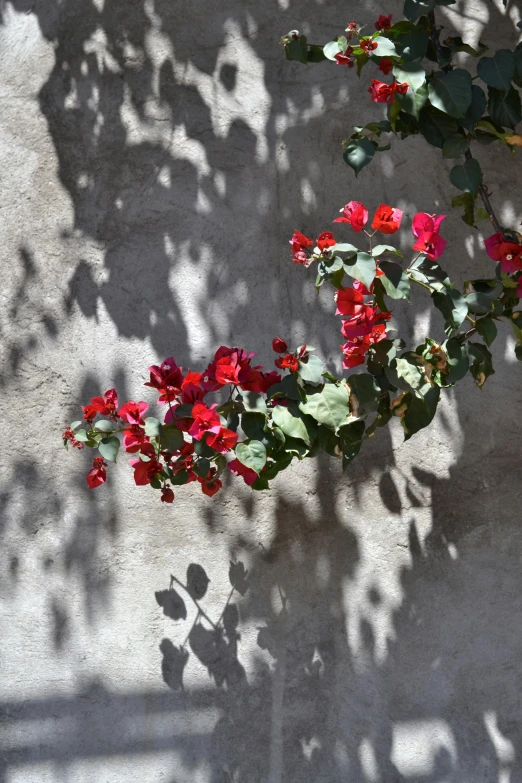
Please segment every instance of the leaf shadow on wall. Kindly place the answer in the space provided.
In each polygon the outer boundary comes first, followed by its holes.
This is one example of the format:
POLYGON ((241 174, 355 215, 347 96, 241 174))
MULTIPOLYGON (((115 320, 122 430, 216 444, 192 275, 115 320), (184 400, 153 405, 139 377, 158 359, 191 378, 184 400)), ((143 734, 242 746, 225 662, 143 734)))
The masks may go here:
MULTIPOLYGON (((162 678, 173 692, 174 710, 188 709, 197 692, 184 684, 185 669, 192 657, 205 669, 212 684, 204 703, 216 706, 219 716, 208 742, 200 746, 199 763, 204 758, 211 767, 210 783, 234 780, 322 783, 349 779, 354 783, 370 783, 374 780, 423 783, 469 780, 485 783, 506 775, 513 781, 521 781, 522 717, 517 684, 522 673, 520 614, 522 536, 508 508, 498 512, 497 491, 510 495, 509 460, 499 456, 494 468, 505 476, 494 492, 483 484, 488 470, 473 471, 473 458, 469 453, 451 468, 447 479, 416 467, 401 494, 411 496, 421 488, 433 512, 431 532, 421 541, 414 508, 410 510, 408 564, 398 568, 402 599, 393 609, 386 588, 388 566, 379 559, 373 562, 374 579, 362 595, 357 585, 364 556, 356 537, 338 511, 340 497, 321 495, 319 521, 306 507, 278 498, 273 535, 269 547, 256 546, 255 536, 236 539, 228 576, 234 590, 223 607, 222 620, 203 616, 176 582, 156 594, 156 600, 171 620, 176 643, 166 636, 160 643, 162 678), (382 620, 388 613, 391 619, 384 655, 377 655, 376 638, 382 639, 382 620), (474 492, 481 498, 471 513, 467 499, 474 492), (257 653, 251 651, 251 629, 257 628, 257 653), (353 625, 358 625, 359 644, 354 646, 353 625), (248 570, 240 558, 241 551, 249 558, 248 570), (241 631, 248 628, 248 639, 242 640, 241 631)), ((187 770, 194 762, 192 745, 185 754, 178 746, 180 768, 187 770)), ((215 608, 211 581, 198 603, 204 613, 207 598, 215 608)), ((330 473, 320 465, 318 483, 330 473)))
MULTIPOLYGON (((55 63, 40 93, 40 104, 58 155, 60 180, 73 201, 75 230, 87 240, 93 256, 76 259, 61 305, 69 314, 77 307, 88 318, 95 317, 102 302, 121 336, 148 338, 161 358, 176 350, 176 358, 185 366, 203 339, 214 347, 227 340, 259 343, 259 325, 275 327, 286 334, 295 327, 327 357, 338 354, 339 337, 329 315, 313 302, 313 278, 290 264, 287 242, 294 225, 314 236, 327 227, 342 203, 355 195, 375 207, 375 191, 382 188, 381 199, 397 200, 397 180, 384 176, 377 160, 357 182, 341 161, 339 143, 351 122, 360 121, 361 104, 370 119, 380 117, 383 109, 367 102, 366 88, 345 70, 324 64, 308 68, 284 61, 277 34, 296 24, 313 29, 314 40, 327 40, 339 27, 338 8, 320 8, 313 1, 283 10, 230 0, 211 11, 200 2, 67 0, 59 5, 48 1, 13 0, 13 9, 36 13, 43 35, 55 44, 55 63)), ((416 176, 417 170, 440 170, 440 153, 417 140, 405 141, 406 155, 394 144, 399 166, 408 168, 408 199, 423 209, 435 209, 434 200, 447 209, 450 198, 444 171, 440 187, 416 176)), ((513 24, 490 3, 482 9, 488 34, 507 40, 513 36, 513 24)), ((470 232, 457 219, 453 249, 461 267, 468 255, 464 241, 470 232)), ((361 10, 361 22, 373 23, 375 9, 361 10)), ((268 345, 253 345, 264 357, 270 353, 268 345)), ((390 8, 398 17, 400 3, 390 8)))

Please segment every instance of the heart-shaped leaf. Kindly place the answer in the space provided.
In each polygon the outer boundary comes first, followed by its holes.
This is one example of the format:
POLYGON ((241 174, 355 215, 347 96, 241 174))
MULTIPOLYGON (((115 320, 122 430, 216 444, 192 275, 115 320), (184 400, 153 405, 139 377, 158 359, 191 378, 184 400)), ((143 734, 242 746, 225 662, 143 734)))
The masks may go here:
POLYGON ((479 163, 476 159, 471 158, 461 165, 454 166, 450 172, 450 180, 455 187, 464 192, 476 194, 482 182, 482 171, 479 163))

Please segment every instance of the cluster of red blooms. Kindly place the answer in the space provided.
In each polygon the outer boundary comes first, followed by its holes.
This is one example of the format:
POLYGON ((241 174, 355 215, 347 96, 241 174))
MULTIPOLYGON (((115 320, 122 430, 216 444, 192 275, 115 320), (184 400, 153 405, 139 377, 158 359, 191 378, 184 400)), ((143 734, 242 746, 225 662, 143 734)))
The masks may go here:
MULTIPOLYGON (((335 59, 338 65, 345 65, 352 69, 355 64, 353 53, 355 48, 349 45, 345 51, 336 54, 335 59)), ((361 37, 359 43, 360 47, 367 56, 378 50, 379 43, 369 37, 361 37)), ((375 29, 379 31, 391 29, 391 24, 392 14, 386 16, 380 15, 378 19, 374 24, 375 29)), ((359 33, 359 28, 356 22, 352 21, 348 25, 346 29, 346 39, 350 40, 359 33)), ((393 66, 393 61, 389 58, 382 58, 378 67, 385 74, 389 73, 393 66)))
MULTIPOLYGON (((155 445, 146 433, 144 416, 149 407, 146 402, 129 400, 119 407, 116 389, 110 389, 101 397, 93 397, 90 403, 82 408, 84 421, 92 428, 97 414, 106 417, 115 424, 110 434, 104 429, 104 435, 122 433, 124 450, 135 457, 129 462, 134 470, 134 480, 137 485, 161 484, 161 501, 168 503, 174 502, 174 493, 168 482, 168 475, 178 476, 183 470, 185 483, 198 481, 204 494, 212 496, 223 487, 216 466, 211 466, 207 474, 201 477, 196 470, 198 458, 196 446, 199 441, 214 451, 214 456, 230 454, 238 443, 238 433, 225 426, 217 409, 218 403, 208 404, 203 400, 207 394, 218 391, 227 386, 245 392, 267 393, 274 384, 282 381, 278 371, 264 372, 262 366, 252 366, 253 353, 247 353, 244 349, 221 346, 204 372, 200 373, 189 371, 185 375, 172 356, 161 364, 149 367, 150 378, 145 385, 154 388, 159 393, 158 402, 169 406, 163 421, 184 433, 182 445, 174 452, 161 447, 161 440, 155 445)), ((300 360, 307 358, 307 347, 303 346, 295 353, 290 353, 286 342, 280 338, 274 338, 272 348, 279 356, 275 362, 277 368, 297 373, 300 360)), ((93 489, 106 482, 106 462, 102 457, 95 457, 86 478, 88 486, 93 489)), ((226 467, 236 475, 242 477, 247 485, 252 485, 259 476, 255 471, 235 458, 227 462, 226 467)), ((68 428, 63 435, 65 442, 82 449, 84 445, 76 440, 72 429, 68 428)), ((283 400, 275 404, 285 404, 283 400)))
MULTIPOLYGON (((377 102, 391 104, 395 102, 395 93, 402 94, 406 94, 410 86, 406 83, 401 83, 394 81, 391 85, 372 78, 371 85, 368 89, 371 95, 372 101, 377 102)), ((389 67, 388 62, 385 67, 389 67)))
MULTIPOLYGON (((308 238, 295 229, 290 243, 292 252, 292 259, 294 263, 308 267, 313 260, 314 253, 310 249, 314 247, 314 241, 308 238)), ((328 251, 328 249, 337 243, 331 232, 322 232, 316 240, 316 247, 318 251, 317 255, 320 255, 328 251)))
POLYGON ((70 443, 72 447, 76 448, 80 450, 84 448, 84 444, 79 441, 75 438, 74 431, 70 428, 66 428, 62 435, 62 438, 66 447, 70 443))
MULTIPOLYGON (((373 295, 373 283, 368 290, 360 281, 354 281, 353 287, 339 289, 335 295, 337 306, 336 314, 348 317, 343 322, 341 331, 347 342, 340 347, 344 354, 343 367, 349 369, 364 363, 366 355, 371 345, 387 337, 385 322, 392 316, 389 312, 383 313, 374 304, 366 302, 364 298, 373 295)), ((421 213, 417 213, 412 220, 412 232, 416 240, 413 249, 433 261, 441 256, 447 243, 439 234, 440 226, 445 217, 421 213)), ((336 243, 332 233, 326 232, 320 235, 321 245, 318 238, 316 250, 311 252, 314 242, 295 230, 291 242, 294 262, 308 266, 317 254, 325 256, 336 243)), ((370 228, 386 235, 394 234, 399 230, 404 211, 381 203, 375 212, 370 228)), ((351 201, 341 209, 342 216, 335 219, 333 223, 347 223, 358 233, 364 230, 369 218, 369 212, 363 203, 351 201)), ((491 242, 490 247, 495 254, 504 253, 504 258, 515 258, 509 254, 514 253, 513 246, 504 244, 499 251, 500 245, 491 242)), ((518 246, 517 262, 522 269, 522 246, 518 246)), ((383 275, 377 261, 376 277, 383 275)))

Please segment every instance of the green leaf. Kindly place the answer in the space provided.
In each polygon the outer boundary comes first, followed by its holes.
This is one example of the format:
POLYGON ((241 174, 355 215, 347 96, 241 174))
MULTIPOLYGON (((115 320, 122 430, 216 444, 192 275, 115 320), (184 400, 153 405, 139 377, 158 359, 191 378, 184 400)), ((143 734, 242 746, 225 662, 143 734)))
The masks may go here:
POLYGON ((115 462, 117 457, 120 446, 120 439, 114 436, 106 438, 102 438, 98 446, 98 449, 102 457, 107 460, 115 462))
POLYGON ((300 413, 296 407, 292 408, 280 405, 276 405, 272 411, 272 418, 274 422, 282 431, 286 436, 303 440, 309 447, 311 444, 311 437, 304 420, 301 415, 294 415, 294 412, 300 413))
POLYGON ((215 455, 215 451, 208 445, 204 439, 200 440, 194 440, 194 451, 196 455, 201 457, 208 458, 213 458, 215 455))
POLYGON ((378 407, 380 395, 380 390, 377 386, 373 375, 365 373, 351 375, 349 379, 350 390, 352 395, 356 397, 358 405, 358 415, 361 416, 376 411, 378 407))
POLYGON ((488 88, 488 109, 490 117, 497 125, 510 128, 514 130, 522 118, 522 110, 519 92, 513 86, 507 93, 493 88, 488 88))
POLYGON ((358 249, 354 245, 347 243, 339 243, 328 249, 334 253, 340 252, 357 253, 358 249))
POLYGON ((323 47, 323 53, 326 58, 330 60, 335 62, 335 55, 346 50, 346 38, 343 37, 337 40, 329 42, 323 47))
POLYGON ((479 162, 474 158, 469 158, 464 164, 454 166, 450 172, 450 180, 452 184, 460 190, 466 192, 473 194, 477 193, 482 182, 482 171, 479 162))
POLYGON ((487 100, 484 92, 480 86, 476 85, 472 85, 472 101, 465 114, 464 118, 459 120, 459 124, 468 130, 472 131, 483 115, 486 109, 487 100))
POLYGON ((359 252, 355 262, 346 261, 344 266, 346 273, 355 279, 361 282, 368 288, 371 286, 376 274, 376 261, 372 256, 364 252, 359 252))
POLYGON ((161 440, 161 448, 173 452, 175 452, 181 449, 184 443, 183 432, 178 429, 175 425, 171 424, 162 425, 161 440))
POLYGON ((75 421, 70 424, 70 429, 74 431, 75 430, 82 424, 83 420, 79 420, 75 421))
POLYGON ((324 54, 323 47, 318 45, 310 44, 308 46, 307 58, 307 62, 317 63, 325 60, 326 59, 324 54))
POLYGON ((406 407, 401 419, 402 426, 405 432, 405 440, 408 440, 411 436, 429 425, 434 417, 440 396, 440 390, 438 385, 430 388, 426 395, 422 398, 410 393, 405 396, 403 403, 406 407))
POLYGON ((381 375, 386 367, 390 365, 391 361, 395 358, 397 349, 394 341, 388 339, 384 339, 370 346, 368 354, 367 368, 372 375, 381 375))
POLYGON ((515 72, 515 56, 513 52, 507 49, 500 49, 495 52, 494 57, 483 57, 478 61, 477 68, 477 75, 489 86, 504 91, 509 91, 515 72))
POLYGON ((418 119, 421 111, 426 104, 428 99, 428 88, 424 85, 414 92, 410 90, 404 94, 396 93, 396 98, 403 110, 414 117, 416 119, 418 119))
POLYGON ((467 342, 470 359, 472 362, 469 369, 475 380, 478 387, 482 388, 487 378, 495 372, 492 365, 492 356, 488 348, 479 343, 467 342))
POLYGON ((429 36, 428 32, 419 27, 414 27, 397 37, 395 43, 398 50, 403 61, 410 61, 421 60, 426 54, 429 40, 429 36))
POLYGON ((360 450, 365 429, 365 424, 363 420, 359 420, 354 422, 346 424, 339 429, 339 445, 343 455, 343 471, 348 465, 357 455, 360 450))
POLYGON ((465 43, 460 36, 452 36, 445 39, 444 43, 450 50, 452 54, 459 52, 464 52, 474 57, 481 57, 489 48, 479 40, 478 49, 473 48, 469 44, 465 43))
POLYGON ((297 375, 294 373, 284 376, 281 382, 270 387, 268 393, 268 397, 272 399, 281 396, 292 400, 301 401, 301 393, 297 375))
POLYGON ((94 424, 94 429, 95 429, 101 432, 111 432, 115 430, 115 423, 108 420, 100 420, 94 424))
POLYGON ((387 252, 402 257, 403 254, 396 248, 394 246, 386 245, 381 244, 374 247, 372 251, 371 250, 371 255, 376 258, 387 252))
POLYGON ((145 434, 151 437, 159 437, 161 433, 162 426, 159 420, 153 417, 146 417, 145 420, 145 434))
POLYGON ((265 434, 266 416, 261 412, 252 412, 245 412, 241 418, 241 427, 247 438, 262 441, 265 439, 265 434))
POLYGON ((210 470, 210 463, 209 459, 203 457, 196 462, 194 466, 194 470, 199 477, 205 478, 208 474, 210 470))
POLYGON ((488 296, 482 293, 473 292, 465 296, 468 307, 470 313, 482 315, 489 313, 492 308, 492 303, 488 296))
POLYGON ((318 356, 311 354, 306 359, 306 361, 299 361, 299 373, 303 381, 314 384, 323 383, 322 374, 324 371, 324 364, 318 356))
POLYGON ((362 138, 354 141, 347 145, 344 151, 343 157, 345 161, 354 171, 357 176, 362 169, 371 162, 375 153, 375 146, 366 138, 362 138))
POLYGON ((394 262, 384 261, 380 260, 380 268, 384 274, 380 277, 380 281, 384 287, 388 295, 394 299, 405 299, 409 300, 410 294, 410 282, 400 266, 394 262))
POLYGON ((169 478, 170 482, 173 486, 177 486, 186 484, 189 478, 187 470, 181 470, 176 473, 169 472, 169 478))
POLYGON ((491 316, 486 316, 485 318, 477 319, 476 324, 476 329, 488 347, 493 343, 497 335, 497 328, 495 323, 491 316))
POLYGON ((432 106, 427 106, 421 112, 419 116, 419 130, 429 144, 438 148, 442 149, 446 138, 458 132, 458 126, 457 121, 432 106))
POLYGON ((413 92, 417 91, 425 82, 426 78, 426 72, 420 63, 405 63, 401 64, 396 64, 393 69, 393 74, 397 82, 408 84, 413 92))
POLYGON ((466 300, 459 291, 455 289, 451 289, 444 293, 435 291, 432 295, 432 299, 435 305, 441 312, 445 320, 445 330, 448 335, 461 325, 468 313, 468 306, 466 300))
POLYGON ((383 36, 378 36, 374 39, 374 43, 377 43, 377 49, 372 52, 373 57, 392 57, 397 55, 394 43, 389 39, 383 36))
POLYGON ((426 374, 425 366, 422 363, 422 358, 413 352, 409 352, 394 361, 390 366, 386 373, 394 385, 407 391, 413 391, 423 396, 431 385, 426 374), (393 379, 394 372, 397 377, 393 379))
POLYGON ((442 346, 446 352, 448 357, 447 366, 445 370, 445 385, 452 385, 463 378, 467 373, 469 365, 469 360, 465 345, 462 345, 458 338, 451 338, 445 342, 442 346))
POLYGON ((439 291, 443 291, 451 287, 451 282, 447 274, 436 262, 432 262, 423 255, 410 265, 410 277, 415 280, 428 284, 439 291))
POLYGON ((85 429, 81 428, 76 431, 75 436, 76 440, 81 441, 79 442, 86 443, 90 441, 91 439, 87 433, 85 429))
POLYGON ((241 391, 241 400, 246 411, 251 411, 266 414, 267 409, 265 399, 261 394, 250 391, 241 391))
POLYGON ((266 463, 267 458, 265 446, 260 442, 256 440, 250 440, 250 441, 237 444, 235 451, 238 460, 244 465, 252 469, 259 475, 266 463))
POLYGON ((302 412, 311 416, 320 424, 324 425, 332 430, 336 430, 339 425, 344 421, 349 413, 349 400, 347 388, 344 385, 338 386, 331 384, 326 384, 321 392, 309 395, 306 403, 301 403, 299 407, 302 412))
POLYGON ((429 99, 431 104, 436 108, 454 118, 463 118, 472 101, 472 82, 470 73, 463 69, 456 69, 446 73, 438 72, 434 74, 429 84, 429 99))
POLYGON ((464 214, 461 219, 468 225, 472 227, 476 227, 475 214, 476 195, 469 193, 465 193, 461 195, 452 197, 451 202, 452 207, 462 207, 464 210, 464 214))
POLYGON ((284 50, 286 59, 292 61, 297 61, 306 64, 307 62, 307 55, 308 49, 306 36, 302 35, 297 38, 290 37, 290 43, 285 44, 284 50))
POLYGON ((469 147, 469 139, 461 134, 455 134, 448 137, 445 141, 442 150, 443 159, 452 159, 462 157, 469 147))
POLYGON ((416 22, 421 16, 425 16, 435 8, 436 0, 405 0, 404 7, 404 16, 411 22, 416 22))

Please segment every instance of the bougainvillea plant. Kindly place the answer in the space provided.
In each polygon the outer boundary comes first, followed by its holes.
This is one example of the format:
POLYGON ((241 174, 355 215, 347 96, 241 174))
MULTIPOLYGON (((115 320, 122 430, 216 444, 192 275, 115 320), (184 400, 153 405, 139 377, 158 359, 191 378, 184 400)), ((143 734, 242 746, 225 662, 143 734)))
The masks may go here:
POLYGON ((354 132, 343 143, 343 158, 356 175, 371 162, 376 153, 390 149, 390 143, 380 144, 382 134, 392 134, 403 140, 419 134, 429 145, 441 149, 443 158, 456 161, 449 174, 452 185, 462 192, 452 198, 452 206, 464 208, 464 221, 471 226, 489 218, 497 232, 507 236, 494 214, 479 162, 472 156, 471 145, 502 144, 513 152, 517 146, 522 146, 522 136, 515 131, 522 118, 522 106, 518 87, 522 87, 522 41, 513 49, 504 48, 484 56, 488 49, 481 41, 475 49, 456 35, 440 39, 442 28, 437 26, 434 8, 456 4, 456 0, 404 0, 404 19, 392 24, 392 16, 381 15, 368 32, 355 21, 351 21, 341 35, 322 46, 308 44, 306 37, 294 29, 282 38, 286 58, 304 63, 330 61, 332 65, 355 70, 358 76, 370 69, 368 89, 371 101, 387 104, 387 119, 354 126, 354 132), (461 52, 477 59, 476 77, 453 60, 461 52), (477 195, 484 205, 476 210, 477 195))
POLYGON ((494 371, 489 347, 497 333, 496 322, 503 317, 511 322, 517 338, 517 356, 522 354, 522 311, 516 311, 522 286, 522 244, 506 242, 498 232, 486 242, 487 252, 498 263, 491 279, 468 281, 460 293, 438 262, 447 245, 440 232, 444 216, 419 213, 412 218, 412 259, 406 264, 399 249, 388 243, 403 221, 402 210, 383 204, 377 206, 370 227, 367 207, 351 200, 332 223, 347 224, 357 237, 364 237, 365 248, 336 240, 331 231, 322 232, 315 242, 296 229, 290 241, 292 261, 306 268, 317 265, 316 287, 331 284, 341 326, 343 367, 350 370, 365 364, 367 369, 339 379, 328 373, 312 346, 303 345, 292 351, 280 336, 273 339, 276 369, 268 372, 253 363, 254 354, 240 348, 221 346, 203 372, 183 371, 171 356, 159 366, 151 365, 146 386, 155 389, 165 411, 161 418, 147 416, 148 403, 129 400, 120 404, 114 388, 83 406, 83 419, 73 422, 63 434, 64 444, 81 449, 87 446, 97 451, 86 479, 91 489, 105 483, 107 463, 115 460, 123 444, 137 485, 150 485, 167 504, 175 500, 173 487, 198 481, 204 494, 212 496, 222 488, 222 475, 228 471, 256 490, 268 489, 270 481, 295 458, 315 457, 321 450, 342 459, 343 469, 357 456, 363 443, 394 416, 399 417, 407 439, 433 421, 442 388, 450 387, 470 372, 480 388, 494 371), (441 315, 446 337, 441 342, 428 337, 412 351, 393 332, 391 303, 395 300, 409 300, 412 284, 427 290, 441 315))

